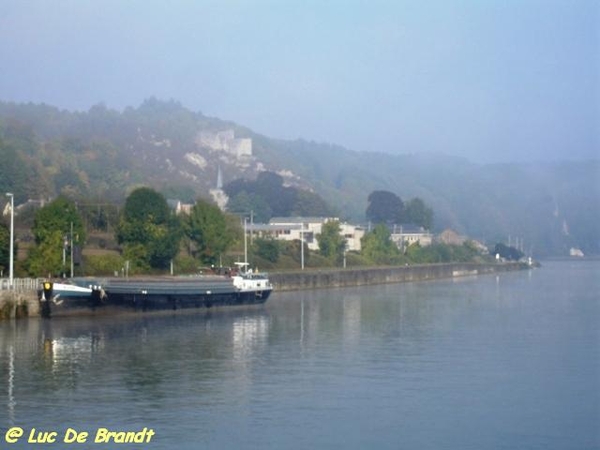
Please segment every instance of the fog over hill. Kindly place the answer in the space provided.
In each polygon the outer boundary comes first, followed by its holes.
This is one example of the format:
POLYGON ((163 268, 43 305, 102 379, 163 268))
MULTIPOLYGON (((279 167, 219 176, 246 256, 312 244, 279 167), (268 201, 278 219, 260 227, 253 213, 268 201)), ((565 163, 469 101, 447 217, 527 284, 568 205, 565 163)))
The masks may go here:
POLYGON ((134 186, 145 185, 153 187, 168 197, 190 202, 199 196, 208 197, 220 174, 224 183, 240 178, 254 179, 259 172, 270 171, 280 174, 287 184, 313 191, 323 197, 346 220, 363 223, 368 195, 374 190, 390 190, 405 200, 418 196, 434 209, 434 232, 449 228, 489 243, 521 240, 526 253, 532 252, 534 256, 567 255, 571 247, 581 248, 585 254, 600 254, 600 160, 593 160, 529 163, 477 164, 465 159, 438 154, 400 155, 352 151, 340 146, 301 140, 272 139, 240 125, 191 111, 174 101, 161 101, 153 98, 145 101, 137 108, 129 107, 119 112, 98 104, 85 112, 72 112, 45 105, 0 102, 0 190, 15 192, 16 202, 62 194, 92 202, 121 202, 134 186))
POLYGON ((600 144, 600 42, 598 35, 600 4, 597 0, 449 1, 295 1, 201 0, 176 2, 144 1, 38 1, 2 1, 0 20, 0 100, 45 103, 72 110, 85 111, 98 101, 120 110, 139 104, 149 96, 179 99, 192 109, 216 117, 228 118, 270 137, 285 139, 305 138, 339 144, 353 150, 399 154, 432 152, 463 156, 476 163, 559 161, 566 156, 581 159, 597 157, 600 144))

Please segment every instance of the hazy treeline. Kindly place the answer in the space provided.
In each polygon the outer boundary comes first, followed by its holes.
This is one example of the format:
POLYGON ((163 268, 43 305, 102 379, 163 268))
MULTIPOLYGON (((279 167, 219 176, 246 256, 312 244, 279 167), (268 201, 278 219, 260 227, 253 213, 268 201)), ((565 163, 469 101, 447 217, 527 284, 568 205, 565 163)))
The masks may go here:
MULTIPOLYGON (((525 253, 536 256, 566 255, 571 247, 577 247, 587 254, 600 254, 600 182, 600 160, 476 165, 463 159, 439 155, 393 155, 388 152, 411 150, 373 147, 371 152, 355 152, 338 146, 301 140, 289 141, 270 139, 237 125, 190 111, 176 102, 150 99, 138 107, 117 111, 98 105, 85 112, 68 112, 46 105, 0 103, 0 191, 14 192, 17 203, 30 199, 51 198, 61 194, 93 204, 121 203, 133 188, 143 184, 155 188, 167 197, 191 202, 200 196, 207 197, 216 180, 217 165, 221 165, 226 182, 256 176, 243 167, 198 147, 196 136, 203 130, 235 129, 236 135, 252 138, 254 158, 267 170, 277 173, 291 173, 284 184, 293 183, 323 198, 322 211, 336 213, 344 220, 364 223, 369 193, 378 190, 390 191, 405 199, 420 198, 434 211, 433 232, 449 228, 489 244, 519 240, 525 253), (183 177, 181 167, 190 167, 184 155, 196 151, 207 160, 206 168, 183 177)), ((302 204, 317 205, 317 197, 305 196, 295 209, 302 212, 302 204)), ((251 204, 253 200, 241 195, 236 200, 241 205, 251 204)))

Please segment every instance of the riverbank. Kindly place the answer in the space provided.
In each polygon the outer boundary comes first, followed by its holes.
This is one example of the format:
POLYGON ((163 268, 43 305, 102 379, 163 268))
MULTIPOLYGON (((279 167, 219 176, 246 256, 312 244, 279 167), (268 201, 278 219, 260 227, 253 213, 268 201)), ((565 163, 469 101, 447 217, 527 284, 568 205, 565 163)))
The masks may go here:
POLYGON ((527 269, 528 265, 524 263, 447 263, 445 264, 433 264, 381 267, 334 269, 313 269, 296 272, 269 272, 269 278, 274 287, 274 292, 281 291, 346 287, 421 281, 468 276, 527 269))
POLYGON ((37 296, 37 291, 32 289, 25 290, 0 290, 0 320, 13 319, 20 319, 22 318, 39 316, 39 302, 37 296))
MULTIPOLYGON (((487 264, 471 263, 448 263, 446 264, 437 264, 379 267, 336 269, 313 269, 301 271, 285 272, 270 272, 269 278, 274 287, 274 292, 283 291, 348 287, 422 281, 478 275, 528 269, 529 265, 522 263, 491 263, 487 264)), ((40 312, 36 289, 20 289, 18 290, 0 290, 0 319, 16 319, 39 316, 40 312)))

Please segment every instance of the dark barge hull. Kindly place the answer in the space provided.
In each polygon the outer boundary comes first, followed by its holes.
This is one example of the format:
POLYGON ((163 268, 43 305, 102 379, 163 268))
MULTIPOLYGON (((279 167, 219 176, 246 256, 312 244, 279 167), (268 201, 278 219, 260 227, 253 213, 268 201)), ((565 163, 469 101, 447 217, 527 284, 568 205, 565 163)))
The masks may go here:
POLYGON ((254 305, 265 303, 272 292, 270 285, 261 290, 240 290, 235 288, 229 280, 216 278, 207 280, 140 279, 136 280, 102 280, 98 283, 88 283, 92 290, 90 295, 70 295, 55 302, 55 292, 44 290, 40 293, 41 316, 48 317, 126 312, 169 311, 188 309, 199 309, 223 306, 254 305))

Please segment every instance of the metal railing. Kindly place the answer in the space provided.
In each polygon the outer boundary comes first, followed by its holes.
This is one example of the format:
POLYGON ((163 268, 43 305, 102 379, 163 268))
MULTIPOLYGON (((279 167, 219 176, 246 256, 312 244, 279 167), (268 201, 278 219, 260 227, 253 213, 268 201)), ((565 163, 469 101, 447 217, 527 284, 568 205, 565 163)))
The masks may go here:
POLYGON ((7 290, 17 290, 21 291, 26 290, 36 290, 40 288, 42 282, 42 278, 13 278, 13 286, 11 287, 9 278, 0 278, 0 291, 7 290))

